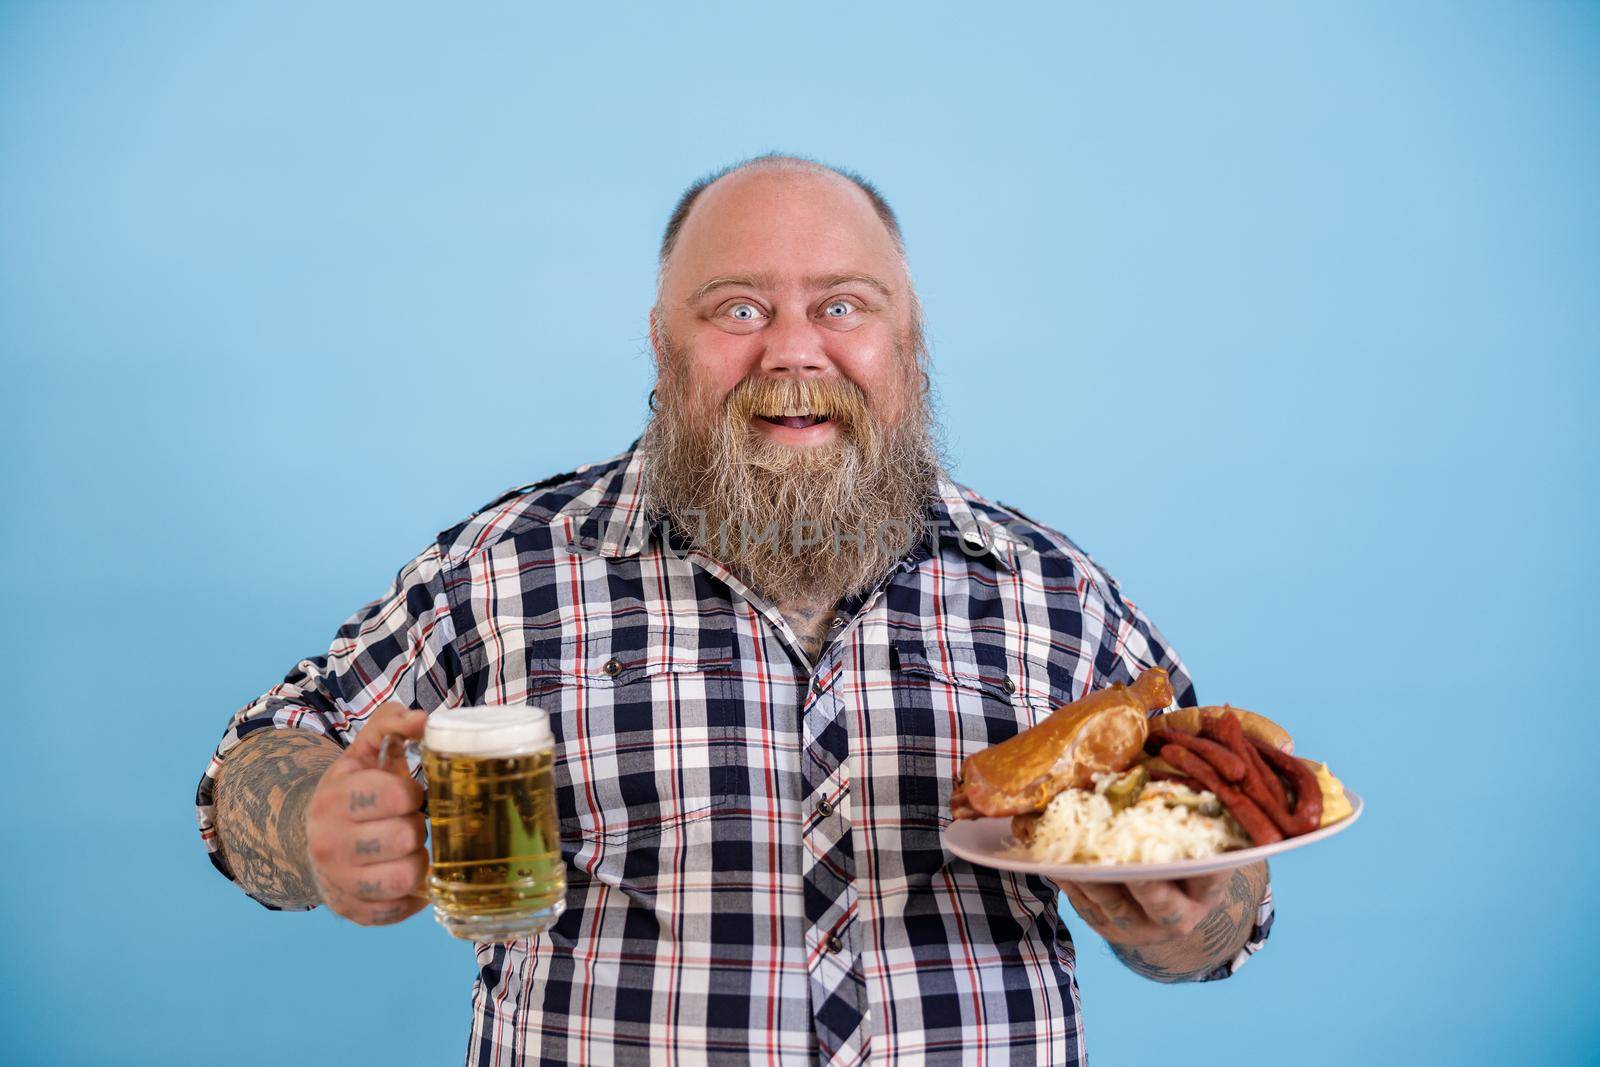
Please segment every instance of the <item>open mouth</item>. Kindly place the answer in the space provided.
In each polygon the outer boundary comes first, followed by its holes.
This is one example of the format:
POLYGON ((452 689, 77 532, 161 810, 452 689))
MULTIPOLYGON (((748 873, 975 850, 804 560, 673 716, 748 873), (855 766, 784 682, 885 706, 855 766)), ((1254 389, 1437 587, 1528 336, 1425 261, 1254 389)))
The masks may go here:
POLYGON ((830 417, 825 414, 802 413, 788 414, 759 414, 757 417, 771 424, 797 429, 815 425, 828 421, 830 417))

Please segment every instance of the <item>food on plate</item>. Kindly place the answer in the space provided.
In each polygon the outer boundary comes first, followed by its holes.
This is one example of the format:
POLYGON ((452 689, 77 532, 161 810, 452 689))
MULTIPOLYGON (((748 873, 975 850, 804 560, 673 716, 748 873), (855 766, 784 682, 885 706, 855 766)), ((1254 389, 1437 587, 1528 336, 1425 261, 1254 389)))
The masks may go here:
POLYGON ((1267 844, 1281 841, 1284 837, 1261 807, 1243 793, 1224 781, 1206 760, 1190 751, 1174 745, 1164 745, 1160 751, 1161 757, 1186 774, 1202 788, 1218 798, 1228 812, 1244 829, 1255 844, 1267 844))
POLYGON ((1170 745, 1190 749, 1219 771, 1229 781, 1241 781, 1246 775, 1246 756, 1216 741, 1170 729, 1158 729, 1149 731, 1147 746, 1152 742, 1161 748, 1170 745))
POLYGON ((963 762, 950 803, 956 819, 1011 816, 1013 836, 1030 857, 1044 862, 1113 864, 1154 863, 1201 857, 1298 836, 1349 816, 1352 810, 1339 780, 1323 764, 1293 756, 1293 740, 1282 727, 1261 715, 1228 706, 1180 709, 1151 716, 1172 702, 1171 685, 1164 671, 1151 667, 1128 686, 1117 684, 1056 709, 1046 720, 1005 741, 972 754, 963 762))
POLYGON ((1225 705, 1180 708, 1154 717, 1149 724, 1152 730, 1164 728, 1176 729, 1188 734, 1200 733, 1204 721, 1217 718, 1226 711, 1237 717, 1246 736, 1254 736, 1287 752, 1293 753, 1292 739, 1282 727, 1268 718, 1246 710, 1225 705))
POLYGON ((1286 778, 1285 785, 1293 788, 1295 801, 1292 811, 1285 807, 1272 810, 1273 819, 1283 827, 1286 837, 1310 832, 1320 826, 1322 796, 1315 775, 1304 761, 1271 747, 1255 738, 1248 742, 1257 750, 1266 764, 1286 778))
POLYGON ((1323 796, 1323 808, 1320 826, 1326 826, 1344 819, 1353 813, 1353 808, 1345 794, 1342 782, 1332 774, 1326 763, 1318 762, 1315 766, 1316 777, 1323 796))
POLYGON ((1140 766, 1124 774, 1100 773, 1092 789, 1063 789, 1042 813, 1018 816, 1013 819, 1013 834, 1033 859, 1055 863, 1162 863, 1207 856, 1251 843, 1235 821, 1227 818, 1215 797, 1173 781, 1145 781, 1134 799, 1120 805, 1110 795, 1126 780, 1144 772, 1140 766))
POLYGON ((1170 704, 1174 696, 1166 673, 1157 667, 1143 672, 1131 687, 1117 683, 1057 709, 1042 722, 1005 741, 970 755, 962 765, 959 784, 952 797, 952 809, 957 818, 1027 814, 1040 811, 1065 788, 1092 788, 1094 773, 1125 770, 1136 760, 1148 734, 1147 715, 1170 704))

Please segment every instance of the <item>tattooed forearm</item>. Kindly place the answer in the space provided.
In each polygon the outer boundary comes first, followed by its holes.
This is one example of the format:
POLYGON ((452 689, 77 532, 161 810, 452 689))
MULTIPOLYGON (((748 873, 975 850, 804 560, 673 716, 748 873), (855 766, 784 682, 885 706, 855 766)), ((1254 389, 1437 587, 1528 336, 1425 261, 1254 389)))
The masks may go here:
POLYGON ((1243 948, 1253 928, 1257 911, 1268 884, 1268 866, 1262 862, 1235 871, 1228 883, 1222 900, 1200 922, 1188 938, 1172 946, 1135 946, 1110 943, 1114 953, 1134 972, 1158 982, 1172 983, 1196 980, 1233 957, 1243 948))
POLYGON ((1125 965, 1136 973, 1157 982, 1172 983, 1186 981, 1199 976, 1185 971, 1173 970, 1168 967, 1149 959, 1135 946, 1118 944, 1111 941, 1112 950, 1125 965))
POLYGON ((321 774, 342 752, 336 743, 303 731, 284 729, 253 733, 230 753, 217 778, 214 817, 222 851, 237 881, 254 897, 279 907, 305 907, 321 900, 307 859, 304 821, 305 811, 321 774))

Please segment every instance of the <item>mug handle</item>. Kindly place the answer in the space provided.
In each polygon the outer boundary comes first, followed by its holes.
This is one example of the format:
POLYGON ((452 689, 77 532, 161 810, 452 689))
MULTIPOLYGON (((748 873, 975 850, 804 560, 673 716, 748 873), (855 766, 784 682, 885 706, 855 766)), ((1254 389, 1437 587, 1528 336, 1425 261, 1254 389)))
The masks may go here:
MULTIPOLYGON (((420 759, 420 742, 409 738, 402 738, 394 733, 384 734, 377 755, 378 768, 411 776, 409 765, 411 758, 420 759), (390 766, 391 754, 397 750, 394 744, 398 739, 402 743, 397 747, 407 761, 403 772, 398 768, 390 766)), ((424 799, 424 813, 426 810, 426 800, 424 799)))
MULTIPOLYGON (((386 734, 381 740, 377 758, 378 769, 411 777, 408 759, 414 755, 420 760, 420 743, 414 739, 402 738, 395 734, 386 734), (394 754, 401 755, 402 765, 394 768, 389 765, 394 754)), ((425 876, 423 885, 417 890, 409 894, 408 897, 424 900, 430 900, 425 876)), ((421 808, 422 815, 428 817, 428 806, 425 790, 421 808)), ((432 865, 430 855, 429 872, 432 865)))

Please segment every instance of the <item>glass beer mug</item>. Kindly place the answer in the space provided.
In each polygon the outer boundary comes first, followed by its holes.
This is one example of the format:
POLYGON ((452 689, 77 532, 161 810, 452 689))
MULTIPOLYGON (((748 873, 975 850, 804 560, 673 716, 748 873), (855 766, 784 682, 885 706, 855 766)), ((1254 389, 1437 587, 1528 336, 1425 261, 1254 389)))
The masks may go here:
MULTIPOLYGON (((559 848, 554 796, 554 744, 545 710, 522 705, 482 705, 436 710, 430 714, 422 743, 404 742, 408 753, 419 747, 425 778, 431 857, 427 891, 439 923, 454 937, 476 941, 504 941, 534 935, 554 923, 565 908, 565 870, 559 848)), ((388 767, 392 741, 401 739, 386 735, 378 753, 380 766, 388 767)))

